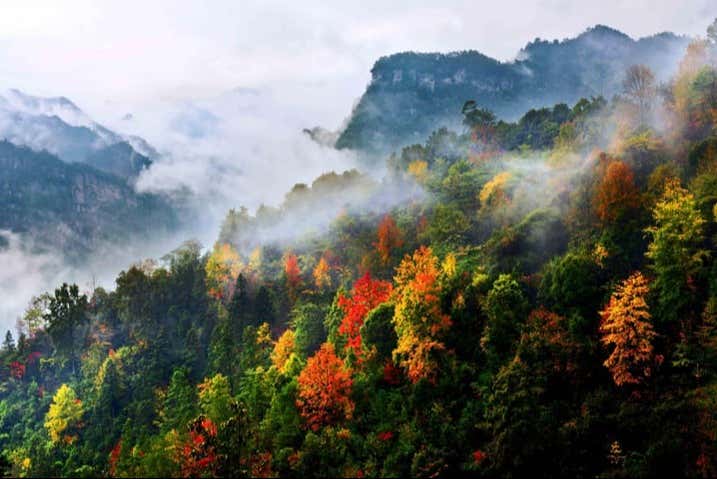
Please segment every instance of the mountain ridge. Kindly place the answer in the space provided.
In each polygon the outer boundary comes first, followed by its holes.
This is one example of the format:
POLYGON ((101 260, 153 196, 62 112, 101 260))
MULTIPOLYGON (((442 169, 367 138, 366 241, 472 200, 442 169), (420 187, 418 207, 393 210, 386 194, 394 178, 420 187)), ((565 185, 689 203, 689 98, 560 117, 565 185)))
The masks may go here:
POLYGON ((492 110, 500 118, 513 120, 530 109, 561 103, 573 103, 582 97, 601 96, 610 97, 619 91, 623 71, 633 63, 645 63, 654 70, 659 80, 666 80, 674 71, 676 60, 686 49, 689 37, 663 32, 636 39, 606 25, 597 25, 572 38, 550 41, 537 38, 521 49, 513 61, 502 62, 475 50, 440 53, 401 52, 378 58, 371 70, 371 80, 349 117, 335 144, 337 148, 383 153, 416 142, 439 126, 460 128, 460 108, 466 100, 476 100, 479 106, 492 110))

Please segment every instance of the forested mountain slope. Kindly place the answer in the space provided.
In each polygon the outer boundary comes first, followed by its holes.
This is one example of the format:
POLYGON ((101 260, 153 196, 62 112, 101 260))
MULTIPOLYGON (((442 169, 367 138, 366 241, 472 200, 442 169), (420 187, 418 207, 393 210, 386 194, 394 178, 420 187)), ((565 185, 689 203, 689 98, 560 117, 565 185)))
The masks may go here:
MULTIPOLYGON (((278 208, 231 210, 209 249, 190 241, 156 262, 140 262, 117 275, 115 288, 84 291, 67 283, 31 302, 14 335, 9 331, 0 350, 0 469, 10 476, 213 477, 583 477, 587 478, 714 477, 717 472, 717 20, 704 38, 693 41, 663 87, 649 67, 635 64, 616 74, 621 94, 612 100, 597 96, 525 111, 514 121, 501 120, 470 97, 461 100, 461 132, 439 127, 386 159, 386 177, 377 182, 358 172, 326 173, 309 185, 297 184, 278 208), (265 232, 301 224, 323 201, 334 208, 330 224, 277 240, 265 232), (364 205, 367 198, 393 198, 375 208, 364 205)), ((19 168, 32 162, 31 151, 3 145, 18 158, 4 164, 19 168)))

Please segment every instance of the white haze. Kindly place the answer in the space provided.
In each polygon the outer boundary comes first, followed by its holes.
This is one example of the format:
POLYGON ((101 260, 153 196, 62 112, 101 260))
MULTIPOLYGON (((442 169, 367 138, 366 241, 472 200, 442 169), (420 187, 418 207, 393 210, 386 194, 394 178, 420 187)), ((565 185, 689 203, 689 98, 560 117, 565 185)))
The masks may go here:
POLYGON ((115 123, 116 127, 144 137, 163 154, 137 181, 138 191, 173 194, 188 191, 199 206, 200 223, 214 228, 209 237, 216 236, 217 226, 230 208, 246 207, 253 211, 262 204, 277 206, 295 183, 309 183, 319 175, 330 170, 340 172, 357 166, 354 154, 318 145, 302 132, 302 119, 269 91, 250 89, 235 89, 212 98, 169 103, 156 110, 133 114, 131 118, 115 123))

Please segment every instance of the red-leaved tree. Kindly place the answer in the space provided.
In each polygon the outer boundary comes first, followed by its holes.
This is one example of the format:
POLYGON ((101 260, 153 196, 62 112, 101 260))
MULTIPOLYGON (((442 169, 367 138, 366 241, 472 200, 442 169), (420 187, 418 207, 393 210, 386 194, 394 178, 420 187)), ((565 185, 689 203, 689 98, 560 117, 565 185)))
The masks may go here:
POLYGON ((363 324, 367 314, 390 297, 392 290, 391 282, 372 279, 368 272, 354 283, 350 296, 340 295, 339 304, 344 313, 344 317, 339 327, 339 333, 347 337, 346 350, 353 352, 356 357, 360 359, 362 342, 360 334, 360 329, 363 324))

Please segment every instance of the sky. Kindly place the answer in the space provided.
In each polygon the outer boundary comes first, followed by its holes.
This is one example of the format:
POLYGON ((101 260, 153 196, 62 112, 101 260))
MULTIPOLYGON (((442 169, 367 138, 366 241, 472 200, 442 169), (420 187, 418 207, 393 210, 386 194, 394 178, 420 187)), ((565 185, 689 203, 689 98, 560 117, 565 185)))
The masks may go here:
POLYGON ((365 0, 358 2, 218 0, 210 1, 160 0, 66 0, 62 1, 4 0, 0 5, 0 86, 15 87, 32 94, 69 97, 96 118, 108 123, 127 113, 134 113, 149 105, 186 99, 210 98, 237 87, 269 90, 308 127, 315 124, 338 128, 369 81, 371 64, 380 56, 399 51, 446 51, 475 49, 501 60, 512 60, 522 46, 536 37, 547 39, 571 37, 596 24, 606 24, 637 38, 666 30, 698 36, 717 15, 717 3, 712 0, 613 0, 467 1, 365 0))

